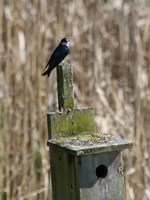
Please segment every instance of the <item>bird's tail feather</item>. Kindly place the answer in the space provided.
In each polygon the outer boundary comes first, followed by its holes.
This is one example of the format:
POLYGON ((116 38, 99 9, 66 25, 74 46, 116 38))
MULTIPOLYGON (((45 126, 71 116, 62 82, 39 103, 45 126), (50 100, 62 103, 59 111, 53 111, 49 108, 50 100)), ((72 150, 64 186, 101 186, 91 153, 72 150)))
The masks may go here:
POLYGON ((51 71, 52 70, 48 69, 46 71, 42 73, 42 77, 43 76, 47 75, 49 78, 51 71))

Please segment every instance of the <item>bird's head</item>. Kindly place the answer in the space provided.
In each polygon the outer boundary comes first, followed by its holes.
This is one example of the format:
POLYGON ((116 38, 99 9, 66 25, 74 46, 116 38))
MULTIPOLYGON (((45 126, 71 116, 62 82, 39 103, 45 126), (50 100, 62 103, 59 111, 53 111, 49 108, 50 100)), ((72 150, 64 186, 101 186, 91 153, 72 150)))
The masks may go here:
POLYGON ((69 48, 70 39, 68 38, 64 38, 61 40, 61 44, 65 46, 68 46, 69 48))

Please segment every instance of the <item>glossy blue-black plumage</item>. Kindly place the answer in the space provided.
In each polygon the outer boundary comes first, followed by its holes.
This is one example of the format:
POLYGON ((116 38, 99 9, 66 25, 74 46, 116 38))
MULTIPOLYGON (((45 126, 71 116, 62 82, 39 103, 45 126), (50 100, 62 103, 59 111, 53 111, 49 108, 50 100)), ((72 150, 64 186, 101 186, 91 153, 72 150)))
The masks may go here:
POLYGON ((61 61, 69 54, 69 48, 68 43, 69 45, 69 39, 67 38, 63 38, 60 43, 54 51, 51 56, 45 68, 44 67, 44 72, 42 73, 42 77, 43 76, 47 75, 49 77, 50 74, 53 69, 58 66, 61 61))

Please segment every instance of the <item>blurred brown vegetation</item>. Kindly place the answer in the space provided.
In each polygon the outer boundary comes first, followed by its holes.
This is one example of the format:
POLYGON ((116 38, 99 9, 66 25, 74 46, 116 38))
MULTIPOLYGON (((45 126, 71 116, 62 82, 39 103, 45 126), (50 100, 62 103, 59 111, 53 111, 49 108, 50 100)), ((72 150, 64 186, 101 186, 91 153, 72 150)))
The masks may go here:
POLYGON ((49 181, 49 169, 50 171, 48 150, 46 146, 47 135, 46 112, 57 109, 57 96, 56 75, 55 69, 52 73, 50 79, 41 76, 42 70, 54 48, 59 42, 62 37, 67 37, 72 38, 72 52, 64 62, 71 62, 74 67, 74 82, 75 100, 76 106, 87 106, 94 107, 96 115, 95 119, 98 129, 133 141, 134 145, 133 150, 126 150, 124 153, 124 159, 126 183, 126 200, 146 200, 150 198, 150 106, 150 0, 117 0, 119 1, 111 0, 82 0, 78 1, 72 0, 39 0, 35 1, 23 0, 1 0, 0 3, 0 200, 48 199, 51 195, 51 187, 49 181))

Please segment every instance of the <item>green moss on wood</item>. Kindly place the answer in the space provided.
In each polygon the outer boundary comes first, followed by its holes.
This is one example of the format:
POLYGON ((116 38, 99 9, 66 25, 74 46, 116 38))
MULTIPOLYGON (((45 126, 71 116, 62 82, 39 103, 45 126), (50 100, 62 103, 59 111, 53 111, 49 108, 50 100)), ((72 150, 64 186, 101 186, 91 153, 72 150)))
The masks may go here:
POLYGON ((61 135, 74 135, 84 133, 90 133, 95 131, 94 114, 94 113, 93 109, 89 108, 85 108, 87 109, 77 109, 70 111, 65 111, 62 113, 50 113, 47 115, 48 119, 48 124, 49 138, 51 138, 61 135))
MULTIPOLYGON (((112 137, 106 136, 106 134, 100 138, 93 138, 92 134, 87 134, 89 135, 85 135, 73 137, 61 137, 48 140, 48 146, 56 147, 56 146, 69 153, 70 154, 78 156, 84 155, 99 154, 106 152, 114 152, 118 151, 120 152, 125 149, 129 149, 133 148, 133 143, 125 140, 123 139, 112 137), (104 140, 104 137, 106 137, 106 140, 104 140)), ((100 133, 100 135, 103 135, 103 133, 100 133)))

